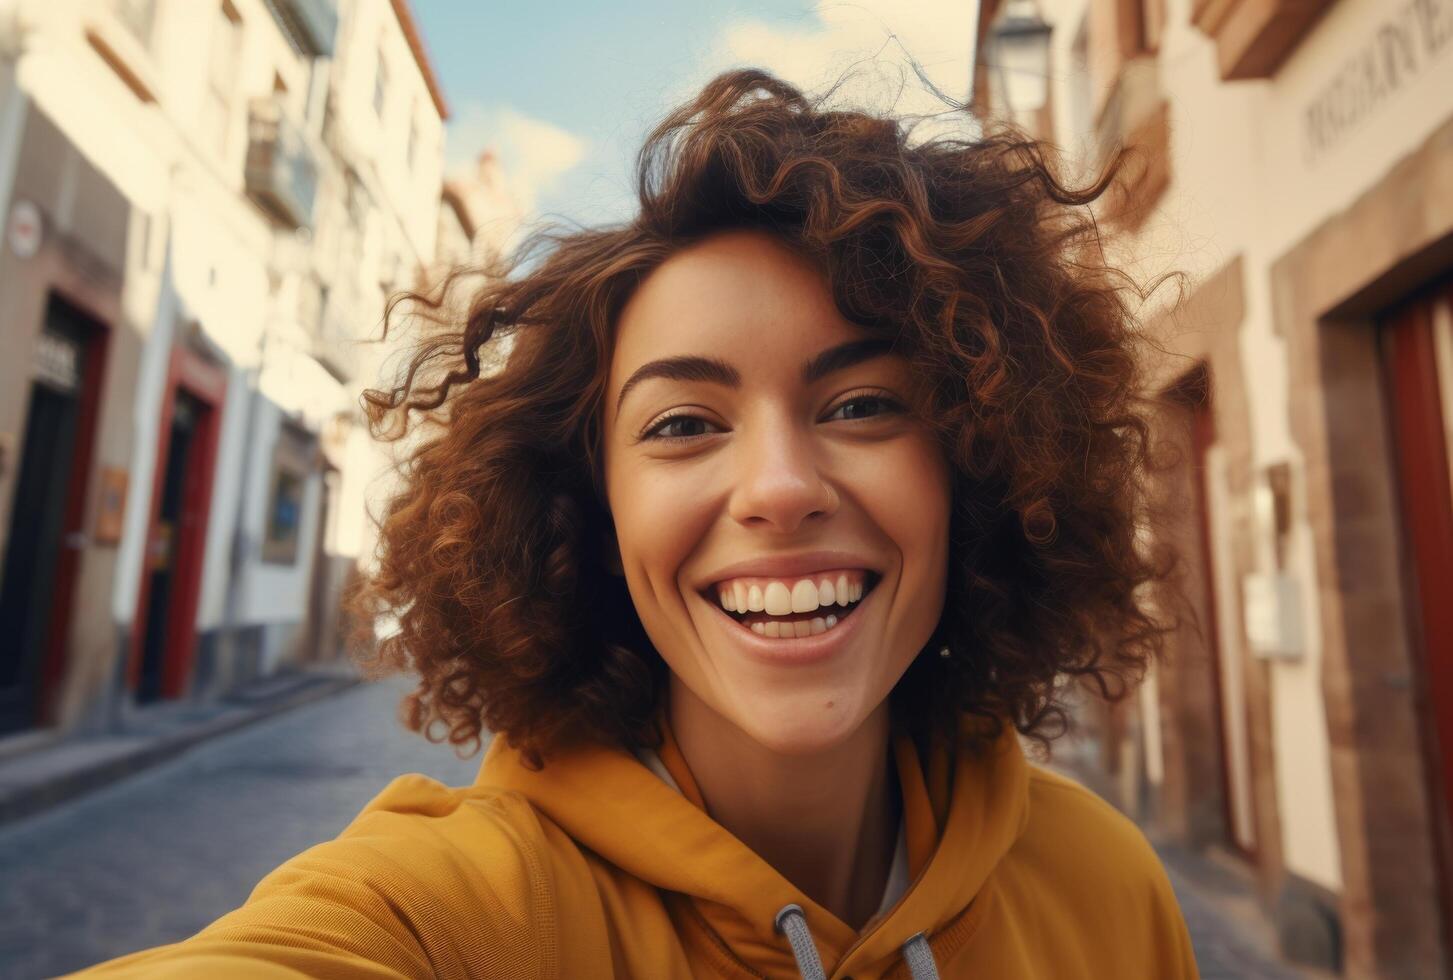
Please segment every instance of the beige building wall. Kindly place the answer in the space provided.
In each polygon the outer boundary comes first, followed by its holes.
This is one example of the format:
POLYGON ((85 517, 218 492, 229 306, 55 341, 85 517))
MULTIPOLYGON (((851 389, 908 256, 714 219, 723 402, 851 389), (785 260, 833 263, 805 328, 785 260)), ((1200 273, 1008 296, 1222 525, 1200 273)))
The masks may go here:
MULTIPOLYGON (((1152 815, 1195 844, 1240 849, 1289 951, 1356 976, 1440 976, 1453 939, 1446 795, 1433 729, 1447 708, 1423 657, 1417 578, 1411 576, 1409 531, 1388 402, 1382 320, 1423 286, 1446 280, 1452 270, 1453 0, 1037 0, 1050 27, 1049 102, 1044 111, 1018 109, 1019 123, 1069 149, 1087 176, 1114 144, 1135 144, 1139 155, 1097 209, 1112 263, 1128 266, 1141 282, 1182 271, 1145 302, 1140 319, 1171 356, 1148 353, 1147 365, 1163 402, 1157 424, 1177 441, 1186 438, 1187 405, 1210 440, 1201 468, 1186 462, 1168 486, 1192 473, 1202 480, 1200 509, 1182 504, 1178 535, 1192 516, 1208 524, 1206 575, 1214 600, 1198 636, 1181 629, 1168 662, 1147 677, 1135 721, 1113 712, 1087 726, 1112 742, 1122 730, 1139 741, 1152 815), (1187 386, 1204 364, 1209 402, 1187 386), (1219 687, 1219 704, 1196 692, 1219 687), (1158 712, 1162 732, 1144 730, 1158 712)), ((1123 777, 1107 786, 1132 810, 1143 787, 1123 777)), ((976 107, 1003 106, 1002 92, 979 90, 976 107)), ((1447 326, 1434 322, 1434 354, 1443 358, 1447 326)), ((1025 4, 985 0, 986 18, 1025 4)), ((993 81, 981 63, 977 83, 993 81)))
MULTIPOLYGON (((1245 314, 1237 338, 1250 406, 1253 461, 1257 470, 1284 461, 1301 474, 1300 452, 1292 436, 1287 345, 1274 326, 1270 269, 1275 260, 1328 214, 1343 210, 1453 113, 1453 46, 1421 65, 1336 140, 1323 145, 1310 132, 1309 116, 1348 64, 1390 20, 1410 15, 1406 5, 1367 0, 1341 0, 1311 29, 1275 76, 1267 80, 1221 81, 1214 42, 1193 25, 1190 0, 1167 0, 1155 72, 1170 111, 1171 180, 1138 232, 1118 239, 1116 257, 1129 262, 1143 280, 1178 269, 1189 274, 1192 289, 1239 255, 1244 263, 1245 314)), ((1341 877, 1322 691, 1319 591, 1331 585, 1318 580, 1302 489, 1295 479, 1289 572, 1300 585, 1303 656, 1270 663, 1277 797, 1286 866, 1307 878, 1336 891, 1341 877)), ((1074 0, 1043 0, 1044 17, 1055 26, 1051 60, 1057 137, 1064 146, 1087 147, 1093 120, 1073 113, 1084 84, 1102 101, 1108 82, 1095 76, 1095 67, 1115 60, 1101 51, 1074 50, 1084 18, 1104 15, 1110 5, 1074 0)), ((1176 296, 1169 286, 1152 298, 1143 314, 1148 321, 1176 296)), ((1223 631, 1223 642, 1245 642, 1239 632, 1223 631)), ((1224 486, 1213 491, 1225 500, 1224 486)))
MULTIPOLYGON (((331 283, 329 318, 348 353, 344 358, 353 406, 361 390, 383 383, 397 362, 398 343, 376 344, 381 335, 385 305, 392 295, 424 285, 423 272, 434 262, 438 240, 447 106, 407 5, 403 0, 350 0, 342 5, 325 132, 331 154, 319 205, 325 214, 315 252, 318 274, 331 283)), ((390 455, 367 437, 356 410, 349 415, 339 435, 341 474, 337 497, 343 518, 331 529, 328 551, 352 560, 370 555, 376 535, 369 507, 376 513, 389 488, 390 455)))
MULTIPOLYGON (((312 547, 305 544, 291 566, 253 561, 234 577, 230 557, 240 521, 246 536, 261 533, 268 487, 257 484, 284 417, 328 435, 333 446, 356 446, 357 395, 377 374, 361 362, 382 353, 360 342, 376 333, 389 292, 412 286, 435 249, 445 107, 406 0, 341 0, 334 59, 313 59, 292 47, 265 0, 156 0, 149 28, 138 29, 111 0, 13 0, 0 11, 14 47, 14 83, 123 194, 134 213, 119 305, 138 344, 118 348, 116 364, 129 364, 117 410, 106 413, 97 434, 100 458, 131 476, 123 536, 106 563, 85 563, 77 589, 100 604, 82 617, 64 681, 65 727, 114 684, 116 655, 136 611, 158 454, 159 416, 169 355, 177 332, 196 324, 203 344, 229 371, 197 617, 199 634, 247 623, 265 624, 268 645, 308 615, 312 547), (295 230, 249 196, 246 164, 254 103, 281 104, 319 165, 319 180, 311 224, 295 230), (253 410, 252 390, 266 400, 265 410, 253 410)), ((357 492, 378 466, 356 450, 335 452, 346 492, 337 492, 326 541, 330 550, 356 556, 366 545, 367 518, 357 492)), ((319 527, 322 477, 314 474, 304 496, 303 542, 319 527)))

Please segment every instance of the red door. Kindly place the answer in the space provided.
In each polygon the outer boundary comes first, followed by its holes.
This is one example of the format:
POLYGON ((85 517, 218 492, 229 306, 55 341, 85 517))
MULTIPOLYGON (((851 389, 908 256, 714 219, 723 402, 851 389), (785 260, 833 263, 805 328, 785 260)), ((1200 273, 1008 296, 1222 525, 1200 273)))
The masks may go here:
POLYGON ((128 684, 139 702, 178 697, 185 692, 191 671, 196 634, 196 619, 223 398, 226 386, 226 372, 184 347, 174 349, 162 411, 151 510, 129 661, 128 684))
POLYGON ((1453 389, 1453 283, 1446 283, 1396 310, 1382 325, 1380 337, 1397 460, 1404 530, 1405 554, 1414 600, 1408 614, 1415 651, 1422 664, 1426 747, 1434 799, 1440 799, 1445 930, 1453 938, 1453 849, 1448 846, 1453 817, 1448 808, 1453 797, 1453 600, 1453 479, 1450 475, 1447 400, 1453 389))

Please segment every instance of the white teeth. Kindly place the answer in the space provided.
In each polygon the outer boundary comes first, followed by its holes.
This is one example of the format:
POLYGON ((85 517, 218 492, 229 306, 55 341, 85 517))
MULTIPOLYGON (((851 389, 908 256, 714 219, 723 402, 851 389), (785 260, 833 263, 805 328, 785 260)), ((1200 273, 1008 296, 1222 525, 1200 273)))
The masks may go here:
POLYGON ((768 615, 779 616, 790 614, 793 610, 792 594, 784 583, 774 581, 768 584, 764 593, 764 610, 768 615))
MULTIPOLYGON (((720 600, 724 610, 734 614, 765 613, 772 617, 783 617, 794 614, 809 613, 835 606, 845 607, 861 600, 865 592, 865 582, 851 581, 845 572, 833 578, 824 578, 815 582, 810 579, 801 579, 790 584, 784 581, 769 581, 765 585, 751 584, 738 580, 718 586, 720 600)), ((768 622, 747 624, 758 635, 789 638, 815 635, 835 627, 841 619, 836 615, 827 615, 791 622, 768 622)))
POLYGON ((831 614, 825 617, 817 617, 789 622, 767 621, 748 624, 750 629, 757 635, 772 638, 800 638, 818 635, 834 628, 840 621, 836 615, 831 614))

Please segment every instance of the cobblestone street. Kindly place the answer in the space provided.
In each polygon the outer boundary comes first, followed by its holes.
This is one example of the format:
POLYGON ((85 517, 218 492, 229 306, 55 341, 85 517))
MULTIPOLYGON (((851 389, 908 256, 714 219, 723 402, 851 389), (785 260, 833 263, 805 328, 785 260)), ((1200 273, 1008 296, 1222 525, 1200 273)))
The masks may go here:
POLYGON ((395 681, 362 686, 202 745, 179 759, 75 802, 0 831, 0 908, 0 978, 48 977, 137 949, 182 939, 243 902, 259 879, 287 858, 338 833, 395 775, 416 770, 453 785, 474 781, 479 760, 459 761, 450 750, 409 733, 395 720, 395 703, 408 686, 395 681))
MULTIPOLYGON (((479 765, 405 731, 395 720, 394 706, 406 687, 396 682, 361 686, 202 745, 181 758, 78 801, 0 830, 0 908, 0 978, 48 977, 137 949, 185 938, 244 900, 256 882, 284 859, 336 834, 395 775, 416 770, 455 785, 472 781, 479 765)), ((1237 925, 1168 860, 1207 980, 1289 980, 1302 975, 1271 963, 1245 923, 1237 925)))
POLYGON ((1321 972, 1301 969, 1279 962, 1271 951, 1274 938, 1266 917, 1256 918, 1245 902, 1238 902, 1240 914, 1231 911, 1226 902, 1216 900, 1216 874, 1197 874, 1194 882, 1180 866, 1185 857, 1174 852, 1163 852, 1162 856, 1192 937, 1202 980, 1310 980, 1329 976, 1321 972))

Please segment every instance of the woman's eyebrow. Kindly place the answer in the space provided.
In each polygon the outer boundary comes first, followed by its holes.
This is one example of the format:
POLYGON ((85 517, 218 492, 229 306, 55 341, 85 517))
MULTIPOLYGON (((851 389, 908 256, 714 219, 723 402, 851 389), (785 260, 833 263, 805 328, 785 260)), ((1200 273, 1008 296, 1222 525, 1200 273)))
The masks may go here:
POLYGON ((892 352, 892 343, 885 339, 863 339, 838 345, 821 352, 803 365, 802 376, 804 383, 811 384, 833 373, 892 352))
POLYGON ((655 360, 642 365, 625 381, 618 395, 616 416, 618 417, 627 394, 636 385, 646 380, 654 378, 678 381, 691 381, 715 383, 735 388, 741 385, 741 375, 733 366, 720 359, 702 356, 683 355, 655 360))
MULTIPOLYGON (((652 361, 640 366, 623 384, 617 397, 617 418, 628 393, 633 387, 649 379, 715 383, 734 388, 741 386, 741 374, 735 367, 718 358, 693 355, 682 355, 652 361)), ((847 342, 824 350, 803 364, 801 373, 804 384, 812 384, 831 374, 870 359, 890 353, 893 347, 889 341, 881 339, 868 339, 847 342)))

